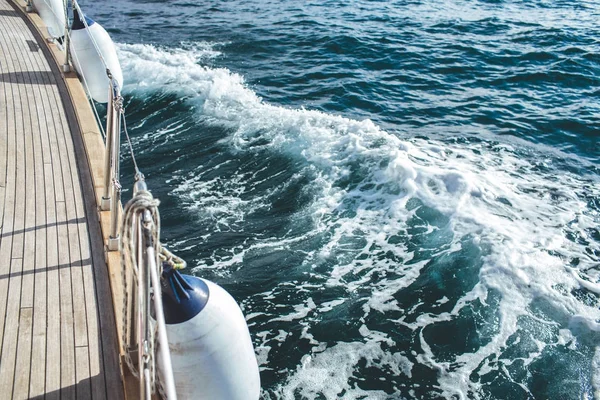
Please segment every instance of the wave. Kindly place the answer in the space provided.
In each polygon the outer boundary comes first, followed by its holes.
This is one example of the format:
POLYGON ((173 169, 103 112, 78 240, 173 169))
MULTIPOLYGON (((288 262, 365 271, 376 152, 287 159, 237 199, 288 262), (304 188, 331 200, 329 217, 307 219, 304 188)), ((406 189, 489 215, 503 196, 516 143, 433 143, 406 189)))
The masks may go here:
MULTIPOLYGON (((338 398, 386 398, 394 393, 482 398, 491 373, 531 395, 527 380, 510 371, 535 365, 549 348, 568 350, 595 333, 600 314, 592 287, 599 278, 600 241, 597 228, 600 217, 590 200, 600 195, 596 178, 562 169, 557 156, 505 143, 468 137, 402 138, 383 130, 369 120, 358 121, 313 110, 286 108, 264 102, 244 81, 243 77, 226 69, 202 65, 219 54, 209 45, 165 49, 141 44, 117 46, 127 82, 123 92, 138 97, 158 92, 177 95, 189 105, 189 117, 203 126, 224 128, 219 144, 233 154, 251 158, 278 157, 287 159, 293 170, 290 180, 301 179, 311 199, 293 212, 290 219, 309 218, 309 229, 245 241, 226 256, 214 259, 198 268, 242 268, 246 258, 258 252, 300 252, 300 276, 293 284, 295 297, 282 300, 291 282, 282 282, 246 301, 245 306, 251 313, 263 371, 272 370, 276 351, 301 327, 300 337, 309 343, 295 370, 286 370, 278 383, 266 389, 265 396, 277 398, 338 398), (334 315, 349 317, 356 334, 346 340, 320 340, 320 324, 334 315), (481 328, 466 333, 480 338, 472 344, 460 329, 444 348, 444 333, 455 321, 472 322, 481 328), (383 390, 362 388, 360 377, 372 368, 379 369, 383 379, 392 382, 383 390), (416 365, 434 372, 432 382, 417 390, 411 379, 424 379, 416 365), (537 328, 545 332, 530 345, 525 339, 535 334, 537 328), (316 290, 334 293, 316 297, 316 290), (409 341, 397 332, 408 332, 409 341), (520 365, 511 352, 519 353, 520 365)), ((215 219, 214 227, 244 224, 251 213, 272 207, 272 195, 287 185, 276 180, 278 170, 271 173, 236 169, 229 178, 211 176, 198 160, 193 174, 174 174, 172 194, 181 198, 189 209, 215 219), (268 190, 253 190, 265 180, 273 180, 268 190)), ((564 377, 580 376, 575 364, 555 374, 564 377)), ((600 392, 599 377, 587 376, 584 380, 600 392)), ((599 359, 593 352, 584 357, 589 368, 599 359)))

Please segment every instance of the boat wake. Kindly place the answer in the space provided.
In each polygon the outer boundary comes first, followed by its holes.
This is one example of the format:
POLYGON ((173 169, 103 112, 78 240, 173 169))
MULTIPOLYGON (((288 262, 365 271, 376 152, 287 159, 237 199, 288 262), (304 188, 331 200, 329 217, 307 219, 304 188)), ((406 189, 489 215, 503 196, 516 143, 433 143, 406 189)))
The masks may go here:
POLYGON ((162 125, 151 126, 142 119, 132 129, 136 140, 152 141, 153 147, 190 145, 212 149, 177 155, 188 170, 176 167, 169 171, 171 192, 207 231, 193 244, 180 242, 181 250, 209 247, 209 254, 197 260, 196 274, 211 273, 254 288, 244 293, 243 303, 261 365, 264 398, 346 399, 415 397, 422 398, 520 398, 546 396, 600 395, 600 351, 595 351, 599 335, 598 287, 600 252, 599 186, 585 162, 523 143, 457 136, 416 137, 385 131, 369 120, 358 121, 313 110, 286 108, 264 102, 238 75, 226 69, 205 66, 221 55, 211 44, 201 44, 172 48, 122 44, 117 47, 127 82, 123 92, 143 104, 145 96, 161 96, 185 108, 162 125))

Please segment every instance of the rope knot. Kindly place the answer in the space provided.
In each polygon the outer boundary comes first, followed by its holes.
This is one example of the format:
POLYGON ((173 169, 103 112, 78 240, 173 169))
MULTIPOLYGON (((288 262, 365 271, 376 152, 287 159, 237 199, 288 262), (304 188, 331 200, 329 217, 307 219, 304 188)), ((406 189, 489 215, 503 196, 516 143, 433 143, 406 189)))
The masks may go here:
POLYGON ((118 95, 119 96, 115 96, 113 100, 113 106, 115 110, 121 112, 119 113, 124 113, 123 98, 122 96, 118 95))

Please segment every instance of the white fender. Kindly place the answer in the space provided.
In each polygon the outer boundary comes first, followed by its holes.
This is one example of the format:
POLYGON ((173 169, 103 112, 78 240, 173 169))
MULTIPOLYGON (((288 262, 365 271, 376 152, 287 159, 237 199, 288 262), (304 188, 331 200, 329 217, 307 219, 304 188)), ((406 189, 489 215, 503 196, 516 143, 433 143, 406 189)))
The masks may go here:
MULTIPOLYGON (((166 327, 178 399, 243 400, 258 400, 260 393, 260 379, 258 366, 246 321, 238 305, 231 295, 215 283, 194 277, 185 276, 186 280, 195 285, 200 281, 208 293, 208 297, 204 297, 205 304, 197 314, 187 321, 169 324, 168 317, 166 327)), ((166 307, 165 316, 169 312, 166 307)))
POLYGON ((43 21, 47 28, 50 36, 55 38, 62 37, 64 34, 66 22, 65 19, 65 12, 64 5, 62 0, 33 0, 33 4, 39 15, 43 21))
POLYGON ((87 84, 90 96, 98 102, 103 103, 108 102, 108 96, 109 80, 102 59, 104 59, 106 65, 110 70, 120 89, 122 88, 123 80, 122 71, 118 59, 115 46, 112 40, 106 31, 101 25, 86 17, 85 18, 89 28, 86 28, 77 11, 74 11, 74 18, 71 33, 70 49, 73 63, 77 72, 84 77, 87 84), (94 40, 100 51, 101 58, 94 45, 94 40))

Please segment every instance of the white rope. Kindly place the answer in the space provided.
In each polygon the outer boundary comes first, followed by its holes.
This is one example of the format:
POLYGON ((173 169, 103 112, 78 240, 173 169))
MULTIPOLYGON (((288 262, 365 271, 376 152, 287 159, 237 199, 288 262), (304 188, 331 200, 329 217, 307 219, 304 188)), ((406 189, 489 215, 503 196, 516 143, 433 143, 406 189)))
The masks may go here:
MULTIPOLYGON (((154 198, 150 192, 146 190, 139 190, 126 205, 123 212, 123 224, 121 228, 122 241, 124 246, 122 252, 124 256, 128 254, 134 272, 137 276, 138 271, 134 256, 131 252, 125 254, 130 250, 134 248, 133 238, 131 235, 133 232, 133 218, 135 214, 147 209, 151 212, 154 227, 153 234, 154 245, 158 249, 158 245, 160 237, 160 217, 158 209, 159 200, 154 198)), ((156 257, 157 266, 159 263, 158 250, 156 257)))
MULTIPOLYGON (((135 237, 136 223, 140 223, 141 219, 145 210, 149 211, 152 217, 152 223, 149 227, 152 231, 152 239, 154 250, 155 264, 158 269, 158 277, 162 273, 159 260, 160 220, 158 209, 159 201, 153 197, 150 192, 142 190, 135 193, 133 197, 126 205, 123 212, 123 222, 121 228, 122 249, 121 253, 123 288, 123 322, 122 341, 124 349, 125 359, 133 375, 139 378, 139 372, 135 367, 133 361, 130 356, 130 352, 135 349, 130 348, 130 332, 127 328, 131 318, 128 300, 128 289, 127 284, 129 280, 135 285, 136 279, 140 274, 139 267, 140 260, 136 260, 136 248, 135 237)), ((155 368, 156 340, 156 326, 152 333, 152 337, 149 341, 149 353, 153 355, 150 365, 151 386, 154 391, 156 378, 155 368)), ((150 323, 150 315, 145 316, 147 323, 150 323)), ((160 292, 160 287, 154 288, 156 297, 156 291, 160 292)))

